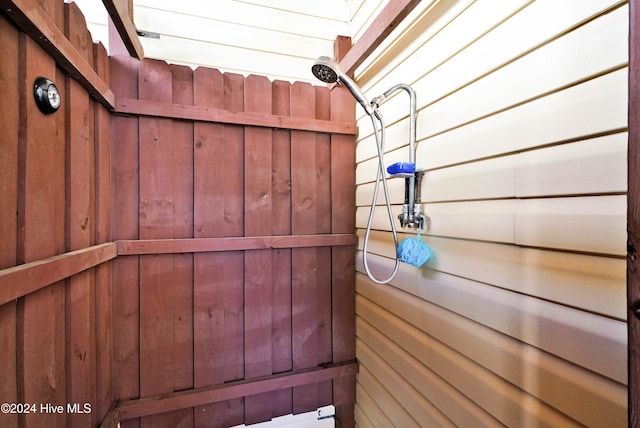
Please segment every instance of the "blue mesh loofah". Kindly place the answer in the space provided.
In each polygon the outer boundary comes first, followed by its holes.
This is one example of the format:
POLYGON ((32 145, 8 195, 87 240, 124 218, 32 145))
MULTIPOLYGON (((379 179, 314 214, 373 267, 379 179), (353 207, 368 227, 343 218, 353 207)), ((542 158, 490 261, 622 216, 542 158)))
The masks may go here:
POLYGON ((418 267, 420 267, 429 260, 432 254, 430 247, 420 239, 420 230, 415 238, 407 238, 398 245, 397 254, 400 261, 418 267))

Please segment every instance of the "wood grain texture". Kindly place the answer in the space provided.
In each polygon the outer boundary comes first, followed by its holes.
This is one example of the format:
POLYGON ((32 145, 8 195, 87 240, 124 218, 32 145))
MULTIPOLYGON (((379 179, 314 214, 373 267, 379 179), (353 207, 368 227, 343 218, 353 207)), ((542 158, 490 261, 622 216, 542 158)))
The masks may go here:
MULTIPOLYGON (((230 251, 217 254, 194 254, 194 363, 195 387, 215 385, 241 378, 243 365, 242 302, 243 253, 238 251, 230 251)), ((211 123, 198 122, 194 124, 194 236, 199 239, 221 239, 225 236, 239 236, 243 234, 243 167, 242 128, 211 123)), ((194 92, 194 105, 243 110, 244 86, 242 76, 224 74, 212 69, 200 68, 195 71, 194 92)), ((231 424, 235 421, 242 422, 244 415, 243 400, 235 400, 225 403, 203 404, 195 407, 195 426, 203 426, 231 424)))
MULTIPOLYGON (((243 379, 244 375, 244 292, 243 288, 244 252, 230 252, 223 261, 225 277, 220 278, 218 285, 224 292, 224 365, 223 372, 225 382, 243 379)), ((245 224, 244 217, 244 128, 233 125, 224 125, 224 149, 225 173, 223 183, 225 207, 224 216, 226 228, 222 236, 243 236, 245 224)), ((241 74, 224 73, 224 86, 223 107, 227 110, 243 112, 245 99, 245 79, 241 74)), ((237 398, 224 403, 225 410, 222 415, 226 424, 240 424, 244 419, 244 398, 237 398)))
MULTIPOLYGON (((139 350, 140 343, 139 304, 140 295, 139 284, 139 257, 128 257, 115 260, 113 264, 113 300, 119 304, 113 306, 113 372, 118 374, 113 376, 113 395, 119 399, 140 397, 139 373, 140 369, 139 350)), ((139 239, 139 141, 139 118, 111 117, 112 199, 113 207, 119 207, 113 213, 113 239, 139 239)), ((138 62, 127 56, 110 56, 110 71, 112 88, 118 96, 138 96, 138 62)), ((139 420, 123 422, 124 428, 139 427, 139 420)))
MULTIPOLYGON (((247 250, 244 257, 244 352, 245 380, 272 374, 272 295, 273 283, 271 259, 272 255, 271 250, 247 250)), ((244 138, 244 178, 245 219, 244 231, 245 235, 270 235, 272 228, 272 130, 246 126, 244 138)), ((245 81, 245 94, 244 107, 246 112, 260 112, 270 114, 272 110, 272 94, 271 83, 266 77, 251 75, 245 81)), ((274 416, 269 394, 245 397, 245 423, 250 424, 269 420, 274 416)))
POLYGON ((123 3, 118 0, 103 0, 103 3, 119 35, 122 42, 131 56, 140 60, 144 58, 144 50, 138 37, 132 14, 133 10, 131 10, 131 15, 123 3))
MULTIPOLYGON (((110 284, 110 266, 103 264, 116 257, 115 244, 109 242, 109 184, 110 178, 108 133, 109 115, 103 106, 99 116, 94 107, 100 105, 76 79, 67 75, 48 49, 39 45, 50 41, 33 40, 29 22, 23 32, 3 32, 3 42, 13 41, 12 46, 4 45, 0 75, 7 77, 12 72, 11 87, 4 90, 15 101, 13 109, 2 110, 3 118, 9 118, 12 111, 19 114, 6 127, 14 145, 3 147, 3 162, 6 158, 13 166, 2 164, 4 193, 12 196, 13 204, 0 203, 0 207, 12 209, 12 214, 2 211, 3 240, 13 243, 13 263, 0 262, 3 304, 0 308, 4 333, 0 340, 11 359, 5 364, 12 379, 3 379, 3 396, 13 390, 14 397, 2 398, 3 402, 33 402, 37 406, 48 403, 86 403, 93 409, 92 413, 46 413, 13 415, 0 423, 9 426, 96 426, 103 412, 98 404, 98 395, 102 396, 102 408, 112 405, 111 371, 110 312, 110 296, 102 303, 99 327, 97 322, 98 288, 108 296, 110 284), (53 115, 43 115, 33 102, 33 82, 37 76, 46 76, 57 84, 62 100, 61 108, 53 115), (102 326, 104 333, 99 351, 97 337, 102 326), (99 150, 104 161, 97 167, 99 150), (12 335, 11 343, 5 343, 7 335, 12 335)), ((73 47, 75 59, 80 59, 103 80, 108 78, 106 51, 93 43, 77 6, 73 4, 40 2, 30 14, 45 14, 47 19, 38 24, 64 38, 73 47)), ((11 255, 1 248, 0 257, 4 260, 11 255)), ((9 21, 4 17, 1 24, 8 25, 9 21)))
POLYGON ((311 118, 293 117, 262 112, 245 112, 205 106, 192 106, 181 104, 171 104, 154 101, 140 100, 118 97, 116 113, 182 119, 240 125, 251 125, 268 128, 283 129, 307 130, 311 131, 354 135, 356 131, 354 124, 347 122, 333 122, 311 118))
POLYGON ((118 255, 132 255, 155 254, 221 252, 245 250, 276 249, 315 247, 347 246, 354 245, 357 241, 357 237, 353 234, 309 234, 303 235, 257 236, 183 239, 178 238, 174 239, 121 240, 115 241, 118 255))
MULTIPOLYGON (((182 283, 179 256, 169 255, 149 255, 140 258, 140 395, 145 396, 170 392, 183 388, 181 376, 181 337, 183 325, 181 318, 182 283)), ((141 118, 139 131, 140 155, 140 196, 139 217, 141 238, 173 238, 178 208, 178 194, 177 181, 182 171, 177 148, 180 140, 173 135, 173 124, 170 119, 141 118)), ((164 62, 148 60, 139 65, 139 98, 157 101, 172 102, 172 73, 169 65, 164 62)), ((141 426, 176 426, 189 417, 188 410, 141 419, 141 426)))
MULTIPOLYGON (((66 125, 67 130, 65 143, 66 163, 66 208, 65 231, 66 249, 70 251, 90 247, 95 240, 95 181, 94 106, 84 88, 72 79, 65 79, 66 125)), ((65 295, 65 313, 66 355, 71 357, 66 359, 66 382, 67 396, 70 402, 87 402, 96 407, 96 388, 95 285, 95 270, 91 269, 75 275, 67 280, 65 295)), ((65 34, 88 63, 93 63, 93 44, 82 14, 76 4, 65 4, 65 34)), ((92 425, 93 413, 68 413, 67 418, 67 425, 92 425)))
MULTIPOLYGON (((18 262, 26 263, 57 255, 64 252, 65 206, 65 151, 64 114, 65 106, 61 107, 62 114, 43 117, 30 94, 31 84, 38 75, 47 75, 63 81, 63 76, 56 74, 55 63, 37 44, 22 33, 19 42, 21 53, 19 72, 19 79, 25 102, 20 104, 21 128, 19 140, 19 189, 18 224, 20 232, 18 236, 18 262), (53 127, 61 130, 53 139, 50 132, 53 127)), ((58 283, 28 295, 18 303, 18 355, 18 399, 22 402, 49 402, 66 400, 65 376, 64 283, 58 283)), ((65 419, 51 414, 30 414, 19 417, 26 426, 65 426, 65 419)))
MULTIPOLYGON (((320 267, 317 250, 313 248, 292 249, 292 318, 293 340, 292 349, 294 370, 316 366, 318 357, 318 314, 315 302, 319 285, 319 280, 315 273, 320 267)), ((317 183, 315 175, 309 172, 315 171, 317 152, 316 135, 310 132, 291 131, 291 160, 292 234, 316 233, 317 211, 317 183)), ((299 117, 315 117, 315 90, 311 85, 297 82, 291 86, 291 115, 299 117)), ((293 389, 293 414, 309 411, 318 407, 318 385, 308 385, 293 389)))
POLYGON ((347 363, 331 365, 323 367, 301 370, 254 379, 231 382, 223 386, 214 386, 190 391, 178 392, 169 396, 149 397, 139 400, 133 400, 121 403, 118 409, 121 419, 125 419, 154 414, 201 404, 215 402, 274 391, 306 384, 310 384, 346 376, 354 376, 357 371, 357 364, 351 362, 347 363))
MULTIPOLYGON (((66 37, 76 49, 78 54, 82 57, 87 64, 94 65, 94 59, 93 40, 88 28, 84 16, 82 12, 76 3, 65 3, 64 8, 64 33, 66 37)), ((101 78, 103 76, 97 75, 101 78)))
MULTIPOLYGON (((333 247, 331 251, 331 265, 332 347, 333 361, 337 362, 355 359, 355 247, 333 247)), ((353 139, 346 136, 332 135, 331 140, 331 233, 349 233, 355 230, 355 169, 347 166, 355 164, 355 147, 353 139)), ((344 378, 333 380, 333 402, 336 407, 336 420, 342 426, 352 426, 354 422, 355 383, 353 379, 344 378)), ((331 94, 331 120, 353 120, 354 113, 351 96, 347 91, 334 89, 331 94)))
MULTIPOLYGON (((181 390, 193 388, 193 283, 193 254, 175 254, 173 258, 174 270, 173 285, 166 284, 172 288, 173 302, 173 371, 173 390, 181 390)), ((172 121, 172 144, 174 171, 172 187, 174 205, 172 225, 172 238, 191 238, 193 234, 193 183, 194 171, 193 150, 194 123, 181 121, 172 121)), ((190 67, 170 65, 172 80, 172 102, 192 105, 194 96, 193 72, 190 67)), ((180 416, 181 420, 191 422, 193 418, 193 409, 185 409, 180 416)))
MULTIPOLYGON (((92 43, 76 4, 38 4, 11 12, 15 22, 35 34, 53 35, 41 45, 9 25, 0 27, 3 36, 16 37, 15 50, 3 48, 2 76, 18 81, 17 107, 0 110, 16 126, 7 128, 15 147, 3 139, 1 215, 18 212, 15 222, 2 221, 2 233, 9 237, 0 249, 0 278, 11 285, 4 288, 0 312, 3 324, 1 359, 15 365, 16 377, 3 384, 2 394, 14 400, 91 403, 93 414, 42 415, 8 418, 7 426, 92 426, 108 415, 112 401, 150 397, 205 388, 223 391, 219 403, 215 395, 185 401, 186 406, 123 421, 123 426, 230 425, 263 420, 311 405, 308 410, 333 400, 332 382, 335 377, 353 377, 353 369, 333 365, 335 328, 332 309, 332 248, 356 244, 354 232, 334 217, 333 204, 347 199, 348 192, 332 183, 332 161, 343 162, 343 155, 332 152, 333 133, 349 139, 356 132, 351 116, 342 122, 331 116, 331 93, 327 88, 297 87, 312 98, 303 101, 301 114, 290 83, 179 66, 115 55, 108 60, 103 47, 92 43), (110 107, 85 80, 108 82, 119 97, 155 107, 167 104, 176 115, 109 115, 110 107), (42 116, 26 93, 36 74, 51 76, 63 91, 63 106, 57 115, 42 116), (218 123, 200 117, 201 109, 217 109, 227 118, 218 123), (82 78, 74 75, 74 61, 81 58, 93 70, 82 78), (310 384, 311 402, 293 397, 293 388, 310 384), (301 264, 294 268, 294 249, 301 264)), ((32 5, 29 0, 11 2, 12 6, 32 5)))
MULTIPOLYGON (((292 370, 292 329, 291 322, 292 318, 291 303, 291 250, 286 248, 272 250, 272 280, 273 288, 272 311, 272 359, 273 373, 280 373, 292 370)), ((291 133, 287 130, 274 130, 272 134, 272 193, 273 197, 272 208, 272 216, 278 220, 272 223, 271 234, 275 236, 291 235, 291 133)), ((272 114, 290 116, 290 82, 274 81, 272 91, 272 114)), ((286 388, 275 392, 271 394, 273 417, 292 413, 292 388, 286 388)))
MULTIPOLYGON (((0 135, 0 168, 0 225, 0 259, 0 270, 17 265, 17 247, 18 227, 16 214, 18 205, 18 188, 19 146, 18 142, 19 124, 19 103, 8 102, 0 104, 0 115, 6 128, 0 135)), ((4 368, 0 372, 0 402, 18 402, 17 378, 16 345, 17 341, 16 314, 17 306, 15 302, 0 303, 0 323, 3 327, 0 331, 0 365, 4 368)), ((0 37, 4 42, 0 44, 0 56, 4 59, 0 71, 0 90, 10 99, 19 99, 19 87, 13 82, 18 82, 19 58, 18 32, 7 19, 0 18, 0 37)), ((18 426, 18 414, 0 414, 0 425, 13 428, 18 426)))
MULTIPOLYGON (((96 266, 96 321, 95 325, 96 335, 96 400, 95 417, 99 422, 104 419, 114 400, 112 376, 113 324, 112 312, 113 308, 113 286, 112 282, 113 268, 113 263, 107 262, 96 266)), ((111 226, 111 164, 110 141, 110 114, 101 104, 94 102, 94 142, 95 164, 95 241, 98 245, 112 241, 111 226)), ((96 72, 106 81, 110 82, 109 67, 109 58, 103 44, 94 45, 93 54, 96 72)))
MULTIPOLYGON (((302 119, 297 141, 289 130, 251 121, 218 123, 178 117, 110 115, 104 107, 27 35, 7 31, 17 39, 12 71, 19 85, 17 109, 6 109, 7 118, 15 113, 14 147, 3 140, 3 194, 1 213, 19 212, 15 222, 1 223, 11 245, 0 251, 0 278, 11 286, 1 288, 0 316, 8 328, 0 337, 0 343, 8 345, 0 357, 15 364, 16 378, 7 380, 2 393, 19 400, 91 403, 92 414, 43 415, 8 418, 7 426, 91 426, 107 416, 112 402, 207 388, 223 389, 231 382, 257 382, 247 391, 265 395, 249 397, 227 389, 222 402, 193 401, 186 407, 123 421, 123 426, 222 426, 264 420, 302 408, 292 389, 306 384, 312 395, 308 411, 333 400, 332 381, 335 376, 352 376, 352 371, 327 366, 333 364, 332 247, 354 247, 356 240, 353 230, 335 233, 332 206, 332 136, 322 130, 332 127, 330 90, 303 86, 312 99, 302 101, 308 114, 290 115, 299 106, 288 82, 271 83, 267 78, 199 70, 148 60, 141 62, 117 54, 108 60, 103 47, 91 43, 76 5, 63 4, 45 9, 101 79, 112 80, 113 91, 124 98, 174 106, 215 108, 222 111, 302 119), (63 106, 57 115, 41 116, 30 96, 23 96, 36 74, 52 76, 63 92, 63 106), (294 269, 293 250, 302 263, 294 269)), ((1 76, 11 76, 11 61, 3 62, 1 76)))
MULTIPOLYGON (((197 388, 224 383, 224 328, 225 324, 224 303, 224 286, 217 278, 226 278, 224 270, 226 254, 194 253, 193 315, 194 325, 194 387, 197 388)), ((202 123, 194 123, 194 238, 199 239, 214 236, 220 236, 223 232, 225 206, 224 187, 218 184, 224 182, 225 173, 223 124, 202 123)), ((194 71, 194 106, 223 107, 224 77, 218 70, 199 68, 194 71)), ((224 406, 220 403, 204 403, 194 407, 194 425, 200 428, 221 423, 224 419, 224 406)))
MULTIPOLYGON (((333 362, 332 335, 332 271, 331 248, 317 248, 318 259, 316 299, 318 303, 317 310, 317 321, 318 343, 317 366, 333 362)), ((330 233, 332 225, 332 213, 331 174, 331 136, 324 134, 316 134, 316 163, 314 167, 316 179, 316 233, 330 233)), ((328 87, 315 87, 315 115, 316 119, 331 120, 331 93, 328 87)), ((318 384, 318 408, 332 403, 332 381, 318 384)))
POLYGON ((115 105, 115 98, 113 93, 106 83, 100 78, 64 34, 64 27, 63 4, 50 11, 45 10, 40 2, 33 0, 1 0, 0 5, 8 15, 12 19, 28 34, 71 76, 75 79, 94 97, 112 111, 115 105), (59 22, 54 21, 58 15, 59 22))

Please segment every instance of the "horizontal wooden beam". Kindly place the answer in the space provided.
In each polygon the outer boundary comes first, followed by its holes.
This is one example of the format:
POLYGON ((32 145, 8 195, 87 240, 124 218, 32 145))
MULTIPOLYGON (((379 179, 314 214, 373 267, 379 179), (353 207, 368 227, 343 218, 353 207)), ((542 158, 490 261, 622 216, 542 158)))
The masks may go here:
POLYGON ((389 2, 352 47, 340 63, 340 68, 346 75, 352 75, 355 70, 378 46, 397 26, 420 2, 420 0, 390 0, 389 2))
POLYGON ((285 116, 224 110, 201 106, 194 106, 118 98, 116 102, 116 108, 115 113, 147 116, 221 123, 265 127, 280 129, 287 129, 351 135, 356 135, 356 124, 349 122, 341 122, 298 117, 285 116))
POLYGON ((0 271, 0 305, 9 302, 67 278, 119 256, 209 252, 288 248, 339 246, 357 245, 357 236, 353 234, 327 234, 325 235, 300 235, 212 238, 143 240, 123 240, 102 244, 9 268, 0 271))
POLYGON ((166 412, 228 400, 273 391, 321 382, 351 376, 355 376, 358 370, 358 363, 350 362, 309 369, 298 370, 274 375, 266 377, 226 383, 220 385, 194 389, 165 395, 126 401, 122 402, 117 408, 120 420, 124 420, 153 415, 166 412))
POLYGON ((116 406, 117 402, 114 402, 113 405, 102 421, 99 426, 101 428, 120 428, 121 424, 119 412, 116 406))
POLYGON ((4 304, 74 275, 112 259, 117 256, 116 243, 106 243, 71 252, 2 270, 0 270, 0 306, 4 304))
POLYGON ((91 96, 111 111, 115 106, 115 96, 107 84, 94 70, 93 65, 88 64, 84 58, 56 25, 36 0, 0 0, 0 9, 8 16, 26 33, 46 51, 66 73, 77 81, 88 91, 91 96))
POLYGON ((144 59, 144 51, 138 36, 137 31, 132 18, 123 5, 121 1, 115 0, 102 0, 103 3, 123 43, 130 55, 140 60, 144 59))
POLYGON ((357 245, 357 234, 327 234, 325 235, 297 235, 275 236, 241 237, 211 238, 179 239, 135 240, 122 240, 116 241, 118 256, 131 255, 164 254, 233 251, 265 249, 337 246, 357 245))

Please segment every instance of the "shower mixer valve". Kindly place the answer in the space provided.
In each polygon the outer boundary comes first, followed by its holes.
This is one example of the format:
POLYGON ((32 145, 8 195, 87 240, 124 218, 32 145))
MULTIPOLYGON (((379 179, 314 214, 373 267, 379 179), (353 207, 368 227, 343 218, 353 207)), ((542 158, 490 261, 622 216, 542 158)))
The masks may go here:
POLYGON ((426 216, 422 213, 421 202, 421 183, 424 175, 424 171, 416 171, 412 174, 402 174, 405 178, 405 198, 402 211, 398 216, 399 221, 402 228, 407 227, 411 229, 415 229, 424 230, 426 220, 426 216))
POLYGON ((405 193, 402 211, 398 216, 399 221, 402 228, 418 229, 424 230, 426 217, 421 211, 421 183, 425 172, 421 170, 416 170, 414 162, 398 162, 387 167, 387 171, 391 178, 404 178, 405 182, 405 193))
POLYGON ((411 229, 416 229, 423 230, 425 223, 425 216, 421 211, 420 206, 416 206, 414 212, 411 214, 409 214, 409 205, 404 203, 402 213, 398 215, 401 227, 403 228, 407 227, 411 229))

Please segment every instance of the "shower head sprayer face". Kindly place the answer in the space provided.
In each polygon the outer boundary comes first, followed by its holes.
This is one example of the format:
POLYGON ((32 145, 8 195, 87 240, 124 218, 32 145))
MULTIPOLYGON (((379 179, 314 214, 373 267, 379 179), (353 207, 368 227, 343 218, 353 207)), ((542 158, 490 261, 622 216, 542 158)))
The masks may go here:
POLYGON ((312 67, 312 72, 316 78, 326 83, 340 83, 344 84, 354 97, 361 105, 363 107, 367 114, 372 115, 374 110, 360 89, 350 77, 340 71, 338 63, 333 58, 326 56, 319 56, 312 67))
POLYGON ((325 56, 320 56, 316 61, 312 67, 312 72, 316 78, 323 82, 328 83, 334 83, 338 82, 340 73, 338 64, 332 58, 325 56))

